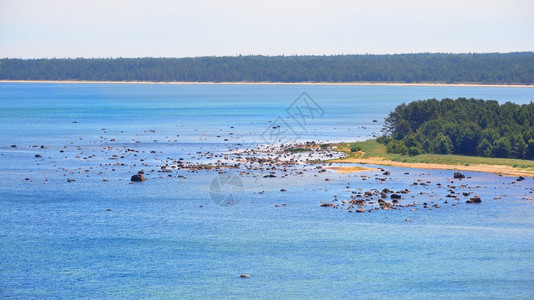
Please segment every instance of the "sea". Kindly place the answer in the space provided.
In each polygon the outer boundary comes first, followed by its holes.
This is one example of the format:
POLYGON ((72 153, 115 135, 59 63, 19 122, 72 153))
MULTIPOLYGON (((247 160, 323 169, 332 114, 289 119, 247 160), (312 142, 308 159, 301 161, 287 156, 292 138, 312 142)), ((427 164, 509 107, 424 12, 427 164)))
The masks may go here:
POLYGON ((231 168, 214 170, 170 169, 164 172, 161 166, 182 162, 198 164, 222 163, 237 151, 287 143, 325 143, 361 141, 380 135, 386 117, 398 105, 416 100, 465 97, 523 104, 534 101, 534 89, 525 87, 336 85, 166 84, 28 83, 1 82, 0 87, 0 297, 10 299, 108 299, 112 298, 235 299, 381 299, 534 298, 534 179, 465 171, 466 179, 453 179, 453 170, 430 170, 380 166, 359 173, 337 173, 333 170, 318 171, 322 164, 304 159, 297 166, 284 170, 263 166, 256 169, 231 168), (324 202, 350 200, 354 192, 385 189, 410 191, 402 199, 419 205, 407 208, 350 212, 346 209, 320 206, 324 202), (479 204, 465 203, 464 193, 482 197, 479 204), (147 181, 131 182, 130 177, 142 171, 147 181), (383 181, 385 169, 391 173, 383 181), (446 197, 455 191, 457 198, 446 197))

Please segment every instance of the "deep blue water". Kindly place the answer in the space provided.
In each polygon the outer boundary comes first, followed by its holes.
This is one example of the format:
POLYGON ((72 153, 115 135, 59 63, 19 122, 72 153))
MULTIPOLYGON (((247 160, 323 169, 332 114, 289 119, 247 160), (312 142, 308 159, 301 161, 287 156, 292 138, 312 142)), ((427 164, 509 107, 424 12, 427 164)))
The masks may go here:
POLYGON ((515 183, 515 178, 466 171, 470 178, 450 183, 453 171, 421 170, 387 167, 392 174, 385 183, 374 179, 382 174, 376 171, 346 174, 312 172, 314 166, 303 166, 307 172, 269 179, 241 173, 244 190, 237 205, 222 208, 210 200, 210 182, 220 174, 213 171, 173 171, 172 177, 151 170, 169 158, 198 159, 198 151, 219 153, 235 147, 267 142, 262 134, 280 117, 299 141, 360 141, 380 132, 383 120, 397 104, 419 99, 469 97, 526 103, 534 100, 534 88, 463 87, 336 86, 274 85, 153 85, 131 84, 40 84, 0 83, 0 295, 11 298, 140 298, 400 298, 534 298, 534 178, 515 183), (349 189, 410 189, 409 201, 440 203, 440 208, 428 209, 376 211, 362 214, 320 207, 321 201, 350 198, 349 189), (287 109, 304 91, 318 103, 316 114, 302 127, 289 117, 287 109), (458 190, 482 196, 483 202, 477 206, 463 201, 445 203, 448 183, 458 190), (130 175, 145 168, 148 181, 129 185, 130 175), (426 186, 412 185, 419 179, 431 182, 426 186), (251 279, 238 278, 241 273, 251 274, 251 279), (140 152, 124 153, 128 147, 140 152))

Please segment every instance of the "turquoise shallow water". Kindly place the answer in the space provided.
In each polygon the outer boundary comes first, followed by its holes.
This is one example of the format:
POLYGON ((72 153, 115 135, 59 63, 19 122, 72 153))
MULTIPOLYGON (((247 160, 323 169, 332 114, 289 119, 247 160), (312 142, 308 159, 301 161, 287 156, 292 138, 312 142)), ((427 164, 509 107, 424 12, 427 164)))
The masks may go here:
POLYGON ((174 171, 171 178, 150 170, 168 157, 196 160, 199 151, 219 153, 231 147, 246 147, 252 142, 262 142, 261 134, 279 117, 288 121, 286 108, 305 90, 325 113, 312 119, 306 127, 297 129, 301 140, 361 140, 378 133, 383 119, 397 104, 417 99, 463 96, 526 103, 534 99, 534 90, 522 88, 454 87, 181 85, 28 84, 0 83, 0 296, 19 298, 317 298, 429 298, 534 298, 534 227, 533 178, 523 181, 481 173, 465 173, 472 178, 450 183, 453 171, 419 170, 387 167, 391 174, 386 182, 375 180, 382 172, 372 171, 354 174, 318 173, 305 166, 309 172, 268 179, 241 174, 244 190, 236 205, 221 208, 210 200, 210 183, 218 173, 174 171), (320 207, 321 201, 350 198, 346 186, 365 191, 373 188, 410 189, 408 200, 440 203, 440 209, 403 209, 360 214, 320 207), (448 188, 436 186, 437 182, 483 197, 480 205, 444 203, 448 188), (128 184, 129 177, 143 167, 149 180, 140 184, 128 184), (113 160, 112 154, 122 155, 124 147, 140 151, 113 160), (419 178, 431 182, 426 186, 413 185, 419 178), (239 278, 240 273, 249 273, 251 278, 239 278))

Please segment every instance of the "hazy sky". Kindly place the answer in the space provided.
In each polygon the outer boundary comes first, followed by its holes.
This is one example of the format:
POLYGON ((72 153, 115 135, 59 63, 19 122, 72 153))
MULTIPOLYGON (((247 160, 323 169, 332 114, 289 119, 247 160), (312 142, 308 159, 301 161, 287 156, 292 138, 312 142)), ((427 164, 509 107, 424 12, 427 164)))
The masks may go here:
POLYGON ((501 52, 534 50, 534 0, 475 1, 463 0, 442 1, 424 0, 382 1, 310 0, 306 1, 274 0, 268 1, 234 0, 226 1, 112 0, 0 0, 0 57, 133 57, 156 56, 169 57, 252 54, 274 55, 311 54, 403 53, 416 52, 501 52))

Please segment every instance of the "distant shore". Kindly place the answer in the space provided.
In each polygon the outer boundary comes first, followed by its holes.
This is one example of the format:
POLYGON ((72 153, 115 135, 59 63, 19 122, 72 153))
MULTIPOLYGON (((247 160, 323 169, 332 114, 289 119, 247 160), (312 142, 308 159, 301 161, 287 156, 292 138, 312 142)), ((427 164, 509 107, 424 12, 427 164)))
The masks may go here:
POLYGON ((54 83, 77 84, 146 84, 189 85, 210 85, 214 84, 219 85, 324 85, 347 86, 436 86, 479 87, 509 87, 530 88, 534 88, 534 85, 526 85, 512 84, 508 85, 504 84, 489 84, 467 83, 406 83, 384 82, 191 82, 175 81, 167 82, 145 81, 108 81, 60 80, 56 81, 50 80, 0 80, 0 83, 54 83))

